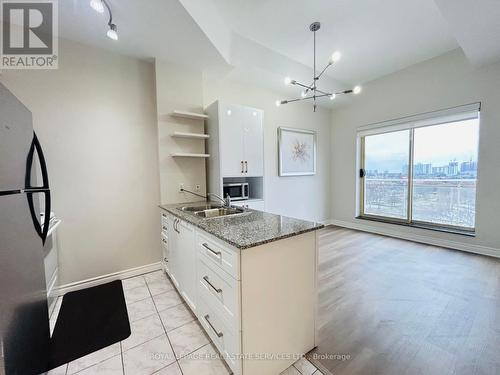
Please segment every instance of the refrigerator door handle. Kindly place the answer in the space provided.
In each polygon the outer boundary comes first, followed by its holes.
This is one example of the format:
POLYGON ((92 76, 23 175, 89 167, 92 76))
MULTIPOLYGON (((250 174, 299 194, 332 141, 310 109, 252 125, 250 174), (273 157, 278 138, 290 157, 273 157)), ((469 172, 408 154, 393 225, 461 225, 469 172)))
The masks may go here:
POLYGON ((34 227, 37 233, 41 239, 44 246, 48 234, 50 223, 51 201, 50 191, 42 191, 38 193, 44 194, 45 200, 45 204, 44 221, 43 228, 38 219, 38 215, 34 208, 33 195, 37 193, 26 193, 27 198, 30 211, 34 227))
POLYGON ((42 244, 44 245, 47 238, 48 233, 50 225, 51 207, 51 195, 50 190, 43 193, 45 198, 45 205, 44 224, 42 230, 42 234, 41 238, 42 240, 42 244))
POLYGON ((37 137, 35 132, 33 132, 33 138, 31 146, 29 150, 26 164, 25 185, 25 189, 29 191, 31 189, 49 189, 49 184, 47 168, 45 159, 41 145, 37 137), (42 175, 42 187, 33 187, 31 184, 31 175, 33 164, 33 158, 35 151, 37 152, 40 164, 41 171, 42 175))
POLYGON ((51 197, 49 188, 49 184, 47 168, 43 150, 35 132, 33 132, 33 139, 27 158, 25 180, 25 188, 24 192, 26 193, 29 207, 35 229, 42 240, 42 244, 45 244, 50 224, 51 202, 51 197), (33 187, 31 184, 31 174, 33 166, 33 159, 35 151, 37 152, 40 164, 42 179, 42 187, 33 187), (38 219, 39 213, 35 212, 33 197, 33 193, 43 193, 45 198, 45 207, 44 222, 43 229, 38 219))

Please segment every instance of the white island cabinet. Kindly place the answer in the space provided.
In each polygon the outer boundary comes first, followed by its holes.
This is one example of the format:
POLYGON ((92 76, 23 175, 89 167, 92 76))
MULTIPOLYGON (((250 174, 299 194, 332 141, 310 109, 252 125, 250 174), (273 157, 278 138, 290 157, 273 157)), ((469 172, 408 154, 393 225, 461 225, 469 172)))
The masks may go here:
POLYGON ((244 249, 237 248, 190 223, 162 210, 162 224, 167 218, 169 259, 167 270, 177 289, 196 315, 201 324, 234 373, 238 375, 275 375, 286 369, 301 356, 315 347, 316 267, 317 261, 316 232, 312 231, 244 249))

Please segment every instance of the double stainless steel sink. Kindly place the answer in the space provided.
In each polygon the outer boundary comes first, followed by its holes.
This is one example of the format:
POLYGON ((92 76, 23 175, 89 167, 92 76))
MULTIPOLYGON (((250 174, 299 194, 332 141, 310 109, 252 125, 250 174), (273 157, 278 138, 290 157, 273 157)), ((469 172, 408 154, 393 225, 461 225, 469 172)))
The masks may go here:
POLYGON ((201 206, 187 206, 179 208, 181 210, 202 218, 212 218, 240 214, 245 212, 244 208, 234 207, 227 207, 215 204, 208 203, 201 206))

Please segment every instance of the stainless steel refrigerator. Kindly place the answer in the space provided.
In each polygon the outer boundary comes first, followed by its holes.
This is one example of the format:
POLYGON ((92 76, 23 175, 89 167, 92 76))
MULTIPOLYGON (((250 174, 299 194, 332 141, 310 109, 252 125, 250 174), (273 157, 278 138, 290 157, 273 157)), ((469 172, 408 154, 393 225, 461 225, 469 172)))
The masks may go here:
POLYGON ((50 192, 46 166, 41 146, 33 130, 31 112, 4 86, 0 83, 0 314, 0 374, 38 374, 47 371, 50 334, 42 247, 47 236, 49 220, 45 220, 43 225, 40 224, 40 207, 44 210, 46 219, 50 217, 50 192), (39 165, 41 181, 37 181, 35 164, 39 165))

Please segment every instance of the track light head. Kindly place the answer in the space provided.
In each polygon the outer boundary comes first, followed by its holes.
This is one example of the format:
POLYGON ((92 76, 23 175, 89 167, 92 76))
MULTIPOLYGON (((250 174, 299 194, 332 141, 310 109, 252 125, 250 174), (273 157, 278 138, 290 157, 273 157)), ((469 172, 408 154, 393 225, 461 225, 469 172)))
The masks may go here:
POLYGON ((110 24, 109 26, 110 28, 107 33, 107 36, 111 39, 116 41, 117 40, 118 40, 117 28, 115 24, 110 24))
POLYGON ((95 10, 97 12, 102 14, 105 10, 102 0, 91 0, 90 3, 91 8, 95 10))

